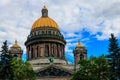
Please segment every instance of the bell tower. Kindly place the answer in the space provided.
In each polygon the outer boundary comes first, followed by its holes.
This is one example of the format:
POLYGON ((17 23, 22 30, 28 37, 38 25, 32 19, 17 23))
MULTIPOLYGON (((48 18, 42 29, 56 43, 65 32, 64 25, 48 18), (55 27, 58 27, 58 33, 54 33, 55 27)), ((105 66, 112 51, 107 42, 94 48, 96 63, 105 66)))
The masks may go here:
POLYGON ((83 59, 87 59, 87 51, 85 47, 79 42, 81 41, 78 41, 78 43, 76 47, 73 51, 74 57, 74 66, 75 64, 74 68, 76 71, 76 66, 79 61, 83 59))
POLYGON ((19 59, 23 59, 22 58, 23 51, 17 42, 17 39, 14 44, 10 47, 10 51, 11 55, 12 55, 17 58, 19 59))

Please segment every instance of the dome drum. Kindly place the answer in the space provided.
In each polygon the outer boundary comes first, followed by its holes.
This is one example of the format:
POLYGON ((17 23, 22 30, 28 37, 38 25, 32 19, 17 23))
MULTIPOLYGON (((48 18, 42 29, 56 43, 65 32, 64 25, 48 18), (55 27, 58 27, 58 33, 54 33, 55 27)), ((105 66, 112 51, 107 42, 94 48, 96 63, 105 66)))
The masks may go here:
POLYGON ((34 30, 32 30, 29 36, 30 37, 38 35, 40 36, 41 35, 47 36, 46 35, 54 36, 58 36, 64 39, 63 35, 61 34, 59 30, 54 29, 54 28, 45 27, 43 28, 37 28, 34 30))
POLYGON ((59 30, 55 28, 51 27, 37 27, 39 28, 32 29, 30 33, 31 34, 35 34, 33 33, 40 34, 44 34, 42 33, 51 34, 57 34, 57 33, 61 34, 59 30))
POLYGON ((65 59, 65 55, 64 50, 65 52, 64 47, 66 46, 62 44, 54 41, 52 43, 50 40, 50 42, 46 40, 47 41, 34 41, 29 43, 29 45, 26 45, 28 55, 27 56, 27 60, 37 59, 38 57, 38 59, 41 58, 47 58, 48 57, 49 59, 50 56, 54 56, 54 58, 63 59, 65 59))

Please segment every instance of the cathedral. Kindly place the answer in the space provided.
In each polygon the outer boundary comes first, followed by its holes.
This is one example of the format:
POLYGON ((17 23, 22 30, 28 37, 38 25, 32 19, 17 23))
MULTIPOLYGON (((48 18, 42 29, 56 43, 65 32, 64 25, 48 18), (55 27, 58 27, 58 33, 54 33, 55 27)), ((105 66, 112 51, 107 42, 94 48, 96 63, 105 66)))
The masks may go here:
MULTIPOLYGON (((73 51, 74 57, 74 65, 72 65, 68 64, 66 59, 65 56, 65 48, 66 42, 63 35, 60 31, 59 28, 58 24, 51 18, 48 15, 48 10, 45 5, 40 12, 42 12, 42 16, 36 20, 33 24, 29 35, 28 36, 26 41, 25 42, 26 49, 27 61, 29 61, 33 67, 34 71, 35 71, 37 76, 37 80, 70 80, 72 76, 73 73, 79 68, 77 64, 79 60, 83 59, 87 59, 87 51, 85 47, 78 41, 78 43, 73 51)), ((15 47, 20 50, 22 51, 20 47, 20 45, 19 47, 16 40, 15 43, 11 48, 11 53, 12 51, 14 55, 15 53, 15 47)), ((16 51, 16 55, 20 58, 22 57, 19 54, 23 55, 21 53, 17 53, 16 51)))

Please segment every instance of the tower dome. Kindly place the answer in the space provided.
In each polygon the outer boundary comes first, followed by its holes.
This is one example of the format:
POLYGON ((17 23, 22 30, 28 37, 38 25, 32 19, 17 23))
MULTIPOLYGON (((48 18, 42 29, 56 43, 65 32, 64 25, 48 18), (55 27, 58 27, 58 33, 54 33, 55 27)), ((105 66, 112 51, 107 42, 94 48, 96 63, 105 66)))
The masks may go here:
POLYGON ((78 43, 76 46, 77 48, 84 47, 80 42, 79 40, 78 43))
POLYGON ((60 29, 59 28, 56 22, 52 19, 48 17, 48 11, 46 7, 44 6, 41 11, 42 12, 42 16, 37 20, 36 20, 32 26, 32 30, 37 28, 46 27, 51 27, 56 29, 60 29))
POLYGON ((15 40, 15 42, 12 46, 12 48, 20 48, 19 43, 18 45, 17 40, 15 40))

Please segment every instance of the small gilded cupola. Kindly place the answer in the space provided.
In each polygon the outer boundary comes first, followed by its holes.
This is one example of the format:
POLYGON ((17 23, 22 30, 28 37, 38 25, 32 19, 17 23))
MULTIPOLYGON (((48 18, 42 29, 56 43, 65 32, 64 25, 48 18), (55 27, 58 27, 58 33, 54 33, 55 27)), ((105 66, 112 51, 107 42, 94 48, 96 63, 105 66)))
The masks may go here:
POLYGON ((41 11, 42 13, 42 17, 48 17, 48 11, 45 5, 44 6, 41 11))
POLYGON ((20 48, 19 43, 18 45, 17 40, 15 40, 15 42, 11 48, 20 48))
POLYGON ((84 47, 80 42, 80 40, 79 40, 77 45, 76 48, 79 48, 84 47))
POLYGON ((11 55, 12 55, 18 58, 22 58, 23 51, 20 46, 17 42, 17 40, 15 40, 15 43, 10 47, 10 51, 11 55))

